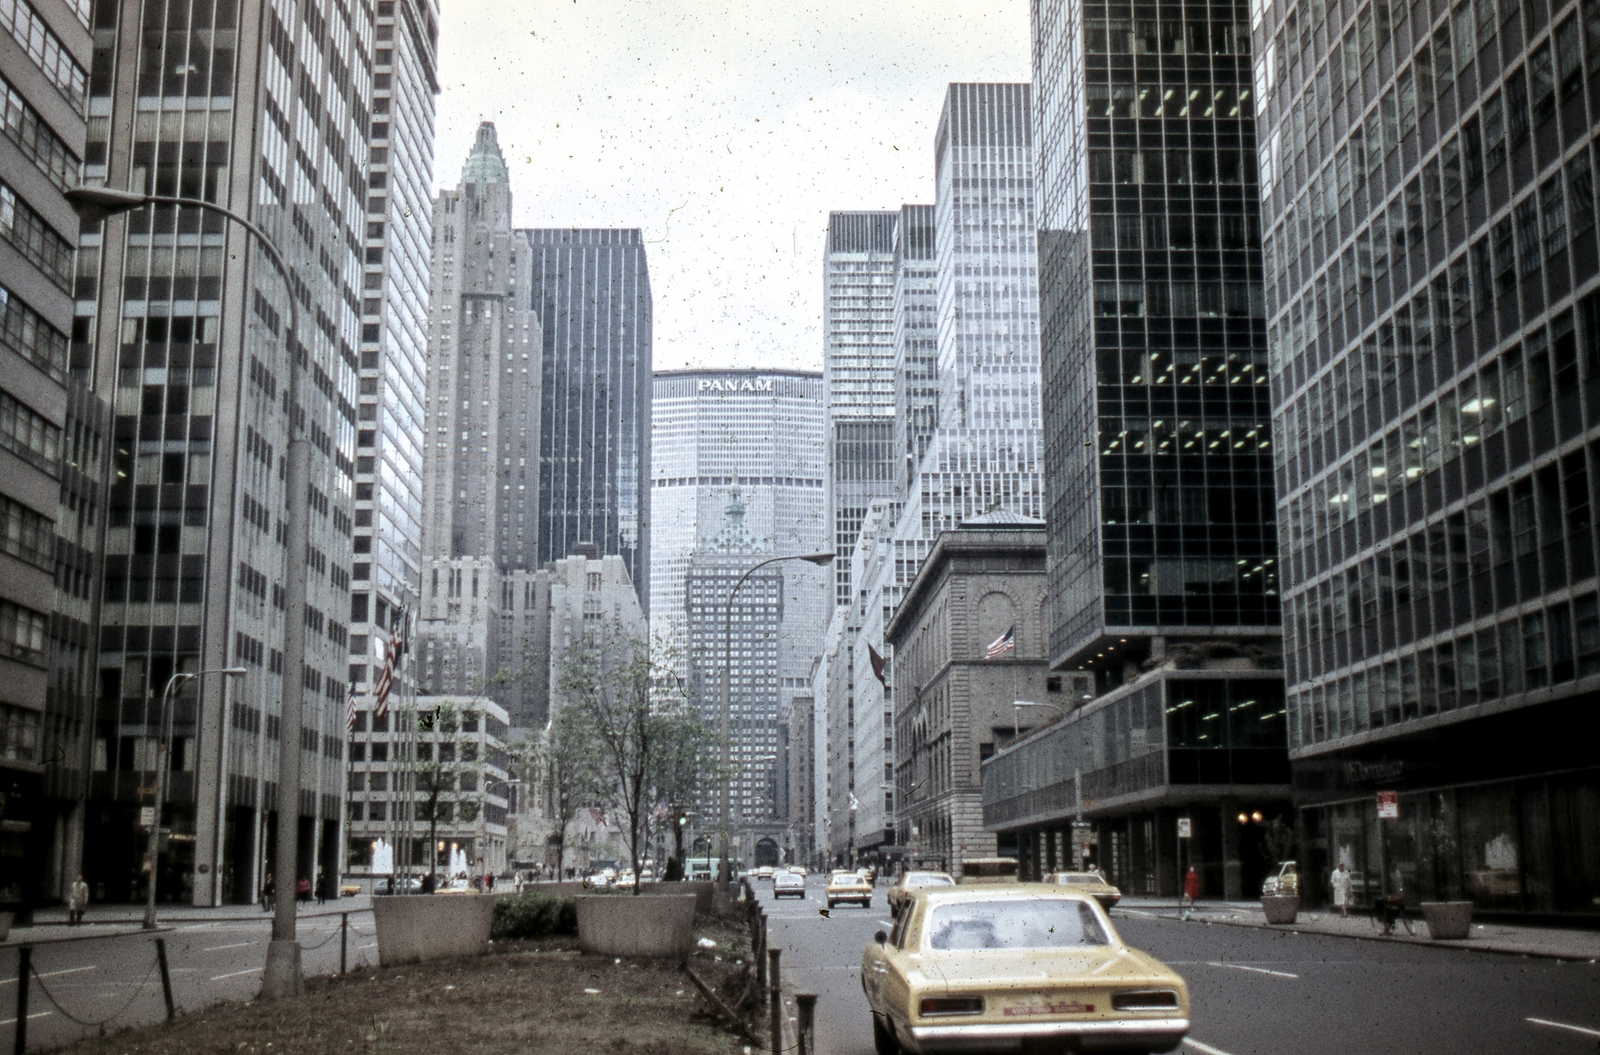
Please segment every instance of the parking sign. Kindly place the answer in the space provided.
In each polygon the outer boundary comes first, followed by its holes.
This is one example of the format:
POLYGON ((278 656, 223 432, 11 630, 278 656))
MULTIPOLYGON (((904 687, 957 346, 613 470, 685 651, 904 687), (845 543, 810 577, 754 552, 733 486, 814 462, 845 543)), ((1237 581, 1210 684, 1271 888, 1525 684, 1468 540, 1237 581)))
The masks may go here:
POLYGON ((152 806, 141 806, 140 813, 139 826, 143 829, 147 829, 152 828, 155 824, 155 808, 152 806))
POLYGON ((1178 827, 1178 838, 1190 838, 1192 834, 1191 818, 1184 817, 1178 819, 1177 823, 1178 827))
POLYGON ((1378 819, 1398 819, 1399 814, 1398 805, 1398 793, 1394 791, 1378 791, 1377 796, 1377 813, 1378 819))

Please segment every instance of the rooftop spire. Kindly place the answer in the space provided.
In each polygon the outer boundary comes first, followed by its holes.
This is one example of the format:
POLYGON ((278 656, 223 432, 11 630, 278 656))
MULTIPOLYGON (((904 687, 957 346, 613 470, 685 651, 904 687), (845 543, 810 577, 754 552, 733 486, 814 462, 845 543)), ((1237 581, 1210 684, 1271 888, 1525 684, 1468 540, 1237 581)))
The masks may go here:
POLYGON ((509 182, 508 170, 498 143, 494 122, 484 121, 479 124, 475 143, 463 167, 461 182, 488 183, 492 182, 504 184, 509 182))

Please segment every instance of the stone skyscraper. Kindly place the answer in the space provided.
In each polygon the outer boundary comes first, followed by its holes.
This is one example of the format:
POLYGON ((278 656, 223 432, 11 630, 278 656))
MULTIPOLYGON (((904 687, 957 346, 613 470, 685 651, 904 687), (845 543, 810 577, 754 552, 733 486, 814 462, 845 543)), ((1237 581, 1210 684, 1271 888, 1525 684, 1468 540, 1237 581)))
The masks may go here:
POLYGON ((423 482, 423 579, 417 679, 424 692, 465 694, 483 691, 487 680, 516 658, 501 655, 501 577, 509 571, 539 567, 540 504, 541 334, 538 315, 529 305, 532 257, 521 234, 513 229, 508 175, 493 124, 483 123, 456 187, 438 195, 434 202, 432 296, 423 482))
POLYGON ((288 8, 255 0, 95 3, 84 178, 139 192, 205 198, 253 218, 289 260, 291 289, 243 227, 198 209, 156 205, 85 227, 78 263, 78 352, 97 389, 114 395, 98 709, 94 724, 87 879, 107 899, 126 899, 138 891, 144 838, 136 823, 152 779, 158 700, 172 674, 241 665, 249 672, 239 679, 207 676, 177 695, 174 770, 164 823, 174 833, 157 867, 163 890, 202 904, 254 900, 273 839, 272 813, 285 807, 300 812, 302 872, 337 876, 341 861, 359 358, 375 25, 372 5, 310 0, 288 8), (278 743, 283 668, 286 508, 283 480, 291 401, 311 440, 305 667, 301 742, 278 743), (301 788, 280 789, 274 780, 281 748, 304 751, 301 788), (285 392, 290 353, 303 361, 301 391, 285 392), (298 330, 290 334, 290 296, 298 302, 298 330))

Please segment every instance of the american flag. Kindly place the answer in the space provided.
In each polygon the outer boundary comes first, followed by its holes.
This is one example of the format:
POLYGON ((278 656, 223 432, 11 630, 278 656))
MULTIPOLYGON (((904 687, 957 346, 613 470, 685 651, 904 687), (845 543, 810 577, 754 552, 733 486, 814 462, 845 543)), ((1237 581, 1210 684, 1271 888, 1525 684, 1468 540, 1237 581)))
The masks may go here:
POLYGON ((352 731, 354 726, 357 712, 356 702, 355 683, 352 681, 349 686, 347 697, 346 714, 346 720, 347 732, 352 731))
POLYGON ((1014 625, 994 641, 988 645, 986 652, 986 659, 993 660, 1015 648, 1015 629, 1014 625))
POLYGON ((392 633, 388 636, 383 667, 378 676, 375 687, 376 702, 374 708, 374 718, 381 718, 387 714, 388 700, 392 687, 397 655, 397 645, 395 637, 392 633))

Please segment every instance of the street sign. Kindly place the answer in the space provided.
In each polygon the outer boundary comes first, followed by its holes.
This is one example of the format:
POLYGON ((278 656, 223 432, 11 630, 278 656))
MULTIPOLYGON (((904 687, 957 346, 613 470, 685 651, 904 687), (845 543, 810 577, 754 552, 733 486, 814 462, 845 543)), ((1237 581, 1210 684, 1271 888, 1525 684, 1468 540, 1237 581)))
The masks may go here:
POLYGON ((1398 819, 1399 815, 1398 802, 1398 793, 1394 791, 1378 791, 1377 796, 1377 816, 1379 820, 1390 819, 1398 819))
POLYGON ((1184 817, 1178 819, 1177 823, 1178 827, 1177 832, 1179 838, 1188 838, 1192 837, 1192 826, 1190 818, 1184 817))
POLYGON ((152 828, 155 824, 155 808, 152 806, 141 806, 140 811, 139 826, 143 829, 147 829, 152 828))

